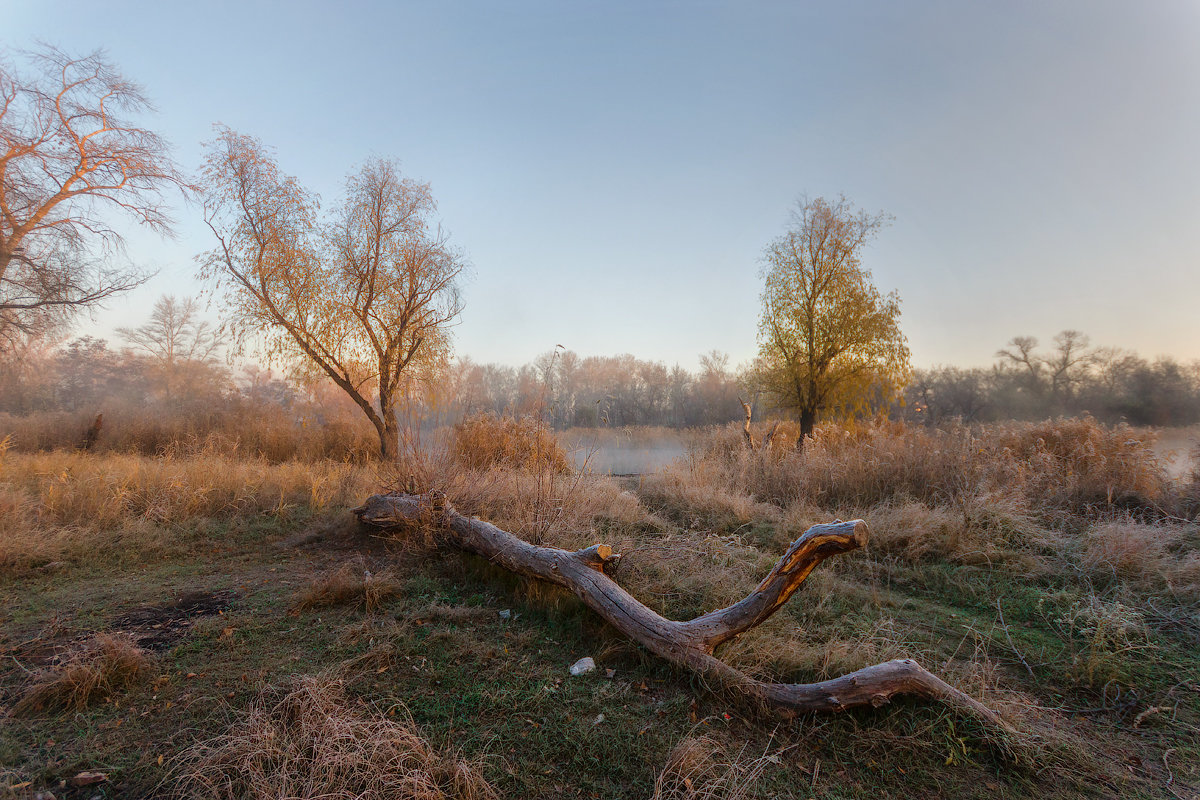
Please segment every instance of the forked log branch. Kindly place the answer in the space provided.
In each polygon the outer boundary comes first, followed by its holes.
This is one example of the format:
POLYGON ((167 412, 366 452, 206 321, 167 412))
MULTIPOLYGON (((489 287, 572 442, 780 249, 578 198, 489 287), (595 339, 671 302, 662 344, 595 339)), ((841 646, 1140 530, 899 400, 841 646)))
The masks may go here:
POLYGON ((718 646, 770 617, 793 595, 816 566, 829 557, 864 547, 869 533, 864 520, 813 525, 793 543, 755 590, 738 602, 687 621, 668 620, 644 605, 620 586, 607 574, 622 558, 607 545, 599 544, 577 551, 535 546, 483 520, 458 514, 439 492, 421 495, 403 493, 373 496, 353 511, 362 522, 385 529, 432 526, 440 541, 484 558, 512 572, 565 587, 619 631, 662 658, 693 671, 715 685, 736 690, 783 713, 838 711, 859 706, 883 706, 897 695, 912 695, 936 700, 1007 732, 1012 730, 996 712, 927 671, 911 659, 899 659, 872 666, 832 679, 808 684, 785 684, 760 681, 723 662, 713 654, 718 646))
POLYGON ((780 423, 776 420, 760 443, 756 443, 753 436, 751 427, 752 417, 752 404, 738 397, 744 411, 743 436, 744 445, 750 450, 753 451, 761 449, 765 450, 769 447, 780 423))

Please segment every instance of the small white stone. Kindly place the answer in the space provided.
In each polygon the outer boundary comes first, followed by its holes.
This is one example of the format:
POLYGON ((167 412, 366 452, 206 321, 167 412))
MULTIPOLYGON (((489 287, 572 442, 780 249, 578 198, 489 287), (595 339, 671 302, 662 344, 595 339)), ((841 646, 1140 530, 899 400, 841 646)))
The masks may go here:
POLYGON ((584 657, 573 664, 570 668, 570 674, 573 676, 580 676, 594 671, 596 667, 594 660, 590 657, 584 657))
POLYGON ((593 726, 599 725, 599 724, 603 723, 605 719, 605 715, 601 712, 593 721, 593 726))

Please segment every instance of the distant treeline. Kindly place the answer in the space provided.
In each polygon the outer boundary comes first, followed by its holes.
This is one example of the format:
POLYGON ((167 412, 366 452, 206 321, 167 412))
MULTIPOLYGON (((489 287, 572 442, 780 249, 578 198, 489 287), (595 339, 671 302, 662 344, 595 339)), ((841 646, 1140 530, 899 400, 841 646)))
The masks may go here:
POLYGON ((920 418, 934 425, 956 418, 969 422, 1042 419, 1088 414, 1104 422, 1157 426, 1187 426, 1200 422, 1200 360, 1186 365, 1166 356, 1152 360, 1122 350, 1090 347, 1086 336, 1066 330, 1055 337, 1053 347, 1041 350, 1033 337, 1016 337, 1005 350, 998 351, 996 364, 989 368, 962 369, 950 367, 917 370, 905 394, 907 403, 900 413, 908 419, 920 418))
MULTIPOLYGON (((359 428, 366 425, 359 412, 331 382, 311 375, 282 375, 254 367, 233 370, 207 352, 202 359, 175 354, 168 358, 144 348, 112 348, 106 341, 85 336, 60 347, 30 348, 0 362, 0 412, 17 418, 46 412, 73 413, 81 418, 101 412, 131 421, 139 416, 185 420, 189 431, 243 429, 250 418, 286 426, 359 428)), ((753 364, 731 367, 728 355, 715 351, 702 355, 697 372, 627 355, 584 358, 569 350, 556 349, 519 368, 458 359, 435 375, 413 376, 405 388, 409 422, 427 427, 449 425, 479 413, 541 417, 557 429, 646 425, 681 428, 720 424, 743 418, 739 397, 753 401, 756 420, 788 415, 785 409, 772 408, 770 396, 757 390, 753 364)), ((903 398, 874 412, 934 426, 956 419, 966 422, 1042 419, 1088 413, 1103 422, 1182 427, 1200 422, 1200 361, 1185 365, 1166 357, 1150 361, 1131 353, 1093 348, 1081 334, 1064 332, 1044 351, 1033 338, 1015 338, 990 368, 940 367, 916 370, 903 398)))

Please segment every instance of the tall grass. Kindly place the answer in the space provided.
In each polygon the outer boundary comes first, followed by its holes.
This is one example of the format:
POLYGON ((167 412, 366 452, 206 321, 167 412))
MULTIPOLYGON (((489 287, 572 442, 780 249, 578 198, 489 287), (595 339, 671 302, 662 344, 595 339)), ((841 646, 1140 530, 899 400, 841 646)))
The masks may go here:
MULTIPOLYGON (((362 463, 377 458, 380 443, 374 430, 362 420, 308 421, 277 406, 237 402, 205 411, 148 413, 142 408, 115 407, 105 410, 103 426, 92 451, 158 456, 165 455, 219 454, 231 457, 266 460, 270 462, 332 460, 362 463)), ((0 439, 11 436, 11 447, 19 453, 78 448, 96 414, 65 412, 42 412, 23 416, 0 413, 0 439)))
POLYGON ((550 428, 535 417, 506 417, 489 414, 480 414, 468 418, 454 426, 451 446, 455 461, 469 469, 483 469, 499 466, 522 470, 550 470, 562 473, 571 472, 572 466, 569 457, 550 428))
POLYGON ((339 462, 271 462, 212 453, 154 458, 139 455, 59 451, 33 454, 10 451, 0 453, 0 570, 26 568, 49 562, 119 553, 126 556, 168 551, 179 543, 178 527, 200 521, 262 515, 285 516, 301 511, 309 513, 336 507, 350 507, 377 489, 378 479, 372 469, 339 462))
POLYGON ((1173 500, 1172 484, 1153 449, 1154 434, 1125 426, 1107 427, 1089 418, 1042 423, 1016 423, 978 427, 957 426, 942 430, 907 426, 901 423, 863 424, 848 429, 825 423, 802 449, 776 445, 764 451, 749 451, 740 442, 741 431, 734 425, 716 432, 708 442, 692 450, 685 465, 667 473, 668 479, 719 487, 784 509, 799 502, 830 508, 865 508, 880 504, 914 501, 931 507, 947 505, 967 515, 997 502, 1051 524, 1072 516, 1095 517, 1125 509, 1152 514, 1173 500))

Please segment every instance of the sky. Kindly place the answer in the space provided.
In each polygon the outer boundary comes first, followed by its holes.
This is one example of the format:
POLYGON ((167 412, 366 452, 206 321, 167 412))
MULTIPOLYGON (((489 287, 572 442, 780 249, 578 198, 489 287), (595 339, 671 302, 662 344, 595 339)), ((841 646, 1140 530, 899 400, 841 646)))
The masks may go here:
MULTIPOLYGON (((844 195, 861 208, 894 216, 863 257, 881 291, 898 291, 914 365, 985 366, 1012 336, 1033 335, 1045 342, 1068 327, 1088 333, 1094 343, 1187 360, 1200 359, 1200 6, 1195 0, 972 2, 454 2, 63 2, 59 0, 0 0, 0 45, 7 59, 40 41, 80 54, 99 48, 150 96, 158 112, 144 121, 171 140, 178 163, 194 172, 217 122, 275 147, 280 167, 334 206, 347 176, 371 156, 395 157, 406 176, 431 183, 443 227, 472 263, 455 350, 479 362, 524 363, 560 344, 585 356, 627 353, 695 369, 700 353, 721 349, 736 364, 754 358, 760 302, 762 249, 785 229, 798 198, 844 195)), ((79 331, 118 340, 114 328, 140 324, 160 294, 199 295, 194 256, 214 246, 197 206, 178 205, 174 241, 131 230, 127 255, 157 276, 79 325, 79 331)))

